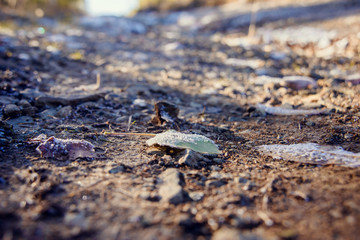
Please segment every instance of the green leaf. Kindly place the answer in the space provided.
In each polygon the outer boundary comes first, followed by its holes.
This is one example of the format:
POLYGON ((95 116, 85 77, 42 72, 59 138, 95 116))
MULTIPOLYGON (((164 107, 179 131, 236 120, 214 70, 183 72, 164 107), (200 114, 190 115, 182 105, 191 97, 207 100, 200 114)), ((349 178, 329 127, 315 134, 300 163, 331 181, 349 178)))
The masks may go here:
POLYGON ((149 146, 157 144, 157 145, 183 149, 190 149, 197 152, 207 154, 217 154, 221 153, 217 146, 213 141, 206 137, 201 135, 195 134, 186 134, 178 132, 173 130, 171 130, 158 134, 154 137, 150 139, 146 142, 149 146))

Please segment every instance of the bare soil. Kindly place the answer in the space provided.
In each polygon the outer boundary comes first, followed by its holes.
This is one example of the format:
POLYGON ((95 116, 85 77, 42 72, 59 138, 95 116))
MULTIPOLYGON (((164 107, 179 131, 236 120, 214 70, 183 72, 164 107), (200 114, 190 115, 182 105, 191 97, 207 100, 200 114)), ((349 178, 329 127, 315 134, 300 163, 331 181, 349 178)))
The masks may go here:
MULTIPOLYGON (((248 25, 239 20, 250 12, 236 14, 224 8, 219 16, 219 8, 198 9, 187 12, 196 19, 202 19, 201 10, 220 17, 209 23, 197 21, 191 26, 172 21, 170 15, 140 14, 122 25, 116 20, 108 20, 102 26, 80 23, 65 24, 52 20, 30 20, 2 12, 0 26, 0 102, 2 109, 0 127, 0 238, 6 239, 355 239, 360 235, 360 169, 330 165, 307 164, 271 158, 255 150, 257 146, 269 144, 290 144, 312 142, 324 145, 341 146, 344 150, 360 153, 360 84, 348 76, 360 73, 359 3, 349 1, 321 1, 322 8, 308 0, 308 7, 305 11, 317 10, 306 16, 297 5, 300 12, 291 19, 284 14, 293 8, 278 7, 280 19, 259 11, 258 34, 267 29, 274 32, 286 28, 310 27, 327 31, 336 30, 326 47, 315 42, 282 42, 278 39, 267 43, 264 35, 246 39, 248 25), (168 129, 203 135, 215 141, 223 153, 216 156, 206 156, 195 164, 179 164, 179 152, 171 149, 154 150, 146 145, 147 136, 107 136, 103 132, 159 133, 168 129), (94 145, 97 157, 72 160, 65 156, 43 159, 36 150, 37 145, 27 142, 42 133, 62 139, 85 139, 94 145), (316 86, 297 89, 290 85, 254 82, 263 73, 267 76, 309 76, 316 82, 316 86), (267 114, 256 108, 257 103, 296 109, 325 109, 324 114, 279 116, 267 114), (161 123, 152 120, 155 116, 154 104, 160 101, 172 102, 180 111, 177 123, 161 123), (175 202, 166 198, 166 194, 159 191, 166 181, 164 175, 170 169, 176 169, 176 175, 170 182, 181 189, 175 202)), ((244 9, 251 9, 251 5, 244 5, 244 9)))

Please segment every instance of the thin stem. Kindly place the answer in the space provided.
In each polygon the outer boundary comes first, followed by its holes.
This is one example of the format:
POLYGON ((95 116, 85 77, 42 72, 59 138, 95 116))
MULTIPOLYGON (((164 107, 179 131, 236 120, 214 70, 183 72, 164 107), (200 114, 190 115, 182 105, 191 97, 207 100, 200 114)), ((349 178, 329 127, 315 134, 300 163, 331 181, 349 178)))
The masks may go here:
POLYGON ((112 136, 121 136, 126 135, 141 136, 147 136, 152 137, 156 136, 156 134, 146 133, 117 133, 107 132, 102 133, 105 135, 112 136))

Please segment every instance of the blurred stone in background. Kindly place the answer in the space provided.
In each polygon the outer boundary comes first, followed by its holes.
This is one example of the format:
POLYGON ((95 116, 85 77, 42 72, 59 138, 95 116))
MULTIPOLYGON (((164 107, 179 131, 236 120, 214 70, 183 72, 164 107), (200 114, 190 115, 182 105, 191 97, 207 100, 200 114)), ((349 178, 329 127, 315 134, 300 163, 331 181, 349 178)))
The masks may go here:
POLYGON ((21 15, 31 17, 62 17, 66 18, 75 14, 80 14, 84 13, 85 5, 83 0, 0 0, 0 7, 3 12, 20 14, 21 15))
POLYGON ((236 0, 184 0, 180 1, 174 0, 139 0, 139 11, 147 11, 152 10, 159 11, 180 10, 188 9, 203 6, 215 6, 231 2, 238 1, 236 0))

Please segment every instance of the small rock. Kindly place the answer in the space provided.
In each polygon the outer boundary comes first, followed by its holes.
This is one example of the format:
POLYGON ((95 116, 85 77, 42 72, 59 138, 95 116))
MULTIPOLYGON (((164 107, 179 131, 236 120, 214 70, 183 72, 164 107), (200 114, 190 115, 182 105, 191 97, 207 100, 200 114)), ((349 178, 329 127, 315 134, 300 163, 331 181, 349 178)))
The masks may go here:
POLYGON ((199 162, 205 158, 205 157, 198 153, 192 150, 188 149, 186 149, 183 153, 179 159, 179 164, 184 164, 193 167, 199 167, 199 162))
POLYGON ((30 55, 26 53, 20 53, 18 56, 19 59, 24 60, 30 60, 30 55))
POLYGON ((354 74, 349 76, 346 78, 346 82, 351 86, 354 86, 360 84, 360 73, 356 74, 354 74))
POLYGON ((286 76, 288 77, 284 77, 283 80, 284 82, 281 84, 283 85, 294 90, 298 90, 305 89, 310 88, 308 89, 316 88, 317 86, 317 82, 313 79, 309 77, 301 76, 286 76))
POLYGON ((270 58, 277 61, 281 61, 286 59, 287 58, 288 58, 287 54, 283 52, 274 52, 270 53, 270 58))
POLYGON ((39 117, 42 119, 53 118, 56 114, 56 109, 52 108, 54 109, 47 109, 39 113, 39 117))
POLYGON ((260 68, 255 70, 255 74, 258 76, 267 75, 265 76, 276 77, 282 77, 282 75, 277 69, 271 68, 260 68))
POLYGON ((184 184, 184 178, 183 174, 176 169, 172 168, 165 170, 160 176, 160 181, 161 179, 162 183, 159 190, 159 195, 161 196, 161 200, 167 202, 177 205, 186 201, 188 197, 186 192, 184 191, 182 187, 184 184))
POLYGON ((143 99, 135 99, 133 103, 134 106, 141 107, 142 108, 147 106, 147 104, 145 100, 143 99))
POLYGON ((8 106, 7 104, 3 110, 4 116, 4 117, 15 118, 19 116, 20 116, 21 112, 20 108, 17 105, 13 104, 8 104, 8 106))
POLYGON ((35 114, 35 110, 37 110, 33 107, 31 105, 28 101, 23 99, 24 100, 22 100, 18 103, 18 107, 19 106, 21 110, 23 115, 34 116, 35 114))
POLYGON ((121 172, 119 173, 124 172, 126 171, 124 170, 126 170, 124 166, 120 165, 120 166, 115 167, 109 170, 110 175, 111 174, 115 174, 121 172))
POLYGON ((69 226, 74 227, 74 226, 78 227, 82 229, 86 229, 88 226, 88 222, 85 217, 85 213, 83 212, 79 212, 81 213, 66 213, 64 220, 65 224, 69 226))
POLYGON ((18 104, 19 107, 22 108, 27 108, 31 107, 31 104, 26 100, 21 100, 18 104))
POLYGON ((163 51, 167 53, 171 53, 176 50, 182 49, 183 47, 180 43, 176 42, 172 42, 174 43, 169 43, 163 46, 162 49, 163 51))
POLYGON ((61 108, 59 108, 61 109, 57 112, 55 116, 59 118, 67 118, 71 116, 73 111, 71 106, 66 106, 61 108))
POLYGON ((214 187, 218 188, 216 187, 220 187, 227 184, 225 183, 227 182, 220 180, 216 180, 212 181, 214 180, 208 180, 210 181, 206 181, 206 185, 210 187, 214 187))
POLYGON ((204 197, 204 193, 202 192, 191 192, 190 194, 189 192, 189 197, 194 201, 201 201, 204 197))
POLYGON ((238 182, 242 184, 246 184, 249 180, 243 177, 239 177, 237 181, 238 182))
POLYGON ((232 174, 228 173, 223 173, 216 171, 212 172, 209 176, 209 178, 213 179, 222 180, 233 179, 233 178, 232 174))

